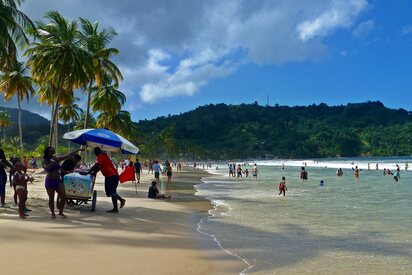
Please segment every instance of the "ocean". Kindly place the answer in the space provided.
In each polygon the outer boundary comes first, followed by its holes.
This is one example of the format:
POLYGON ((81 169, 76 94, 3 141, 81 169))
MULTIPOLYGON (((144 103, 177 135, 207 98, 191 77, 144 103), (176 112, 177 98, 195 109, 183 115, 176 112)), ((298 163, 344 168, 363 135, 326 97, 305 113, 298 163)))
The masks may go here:
MULTIPOLYGON (((282 160, 256 162, 259 170, 258 179, 246 178, 238 178, 228 177, 228 164, 218 164, 218 171, 214 168, 209 170, 213 175, 203 178, 203 183, 196 186, 197 190, 196 195, 205 197, 213 202, 214 209, 210 211, 210 216, 201 220, 198 225, 198 231, 212 237, 222 249, 245 263, 245 268, 242 274, 377 274, 412 274, 412 173, 405 170, 405 162, 412 163, 412 158, 354 158, 352 159, 282 160), (395 163, 401 166, 401 179, 397 183, 391 175, 383 175, 383 168, 396 169, 395 163), (285 197, 278 195, 278 187, 282 176, 286 177, 287 192, 285 197), (299 179, 300 168, 305 162, 309 179, 304 181, 299 179), (355 178, 352 169, 356 165, 361 169, 359 178, 355 178), (336 168, 342 168, 344 174, 340 177, 336 176, 336 168), (325 181, 323 188, 319 184, 321 180, 325 181)), ((250 165, 241 165, 251 171, 254 162, 249 162, 250 165)))

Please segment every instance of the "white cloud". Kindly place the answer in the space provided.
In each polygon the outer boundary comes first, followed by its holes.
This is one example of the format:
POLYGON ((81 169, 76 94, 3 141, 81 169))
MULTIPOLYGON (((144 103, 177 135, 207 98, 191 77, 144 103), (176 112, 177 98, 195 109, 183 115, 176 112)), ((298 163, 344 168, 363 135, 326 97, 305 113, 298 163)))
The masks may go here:
POLYGON ((366 21, 359 23, 357 27, 353 30, 352 34, 356 37, 361 37, 365 35, 371 31, 374 27, 375 23, 374 20, 369 20, 367 21, 366 21))
POLYGON ((44 15, 47 10, 56 9, 69 18, 85 17, 93 21, 98 20, 102 26, 113 26, 119 34, 113 42, 113 46, 119 48, 121 53, 115 60, 124 75, 124 80, 120 88, 127 96, 126 109, 133 110, 143 102, 154 103, 163 98, 177 96, 192 96, 199 92, 203 86, 217 78, 223 78, 236 71, 241 63, 276 64, 306 60, 316 60, 322 57, 327 50, 323 38, 342 28, 350 28, 359 14, 367 8, 368 4, 367 0, 319 0, 315 1, 265 0, 226 0, 193 1, 187 0, 159 0, 155 1, 133 0, 114 1, 110 0, 91 0, 87 1, 77 0, 39 0, 25 2, 22 9, 32 17, 37 19, 44 15))
POLYGON ((328 35, 338 28, 347 28, 351 26, 355 17, 362 11, 367 7, 368 3, 366 0, 335 0, 331 2, 330 7, 324 11, 319 15, 313 19, 305 21, 298 25, 297 29, 299 33, 300 39, 304 41, 317 37, 327 36, 328 35))

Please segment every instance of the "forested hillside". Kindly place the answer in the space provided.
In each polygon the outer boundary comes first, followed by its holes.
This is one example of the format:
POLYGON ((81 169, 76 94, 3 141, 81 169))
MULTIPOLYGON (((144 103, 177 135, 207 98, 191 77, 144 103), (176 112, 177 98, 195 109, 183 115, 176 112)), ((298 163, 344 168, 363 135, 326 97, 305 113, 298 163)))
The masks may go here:
POLYGON ((183 114, 142 121, 138 123, 139 132, 145 137, 143 143, 147 152, 166 155, 183 156, 188 159, 193 156, 212 159, 251 158, 273 158, 277 157, 292 158, 315 157, 355 156, 368 155, 372 156, 395 155, 412 155, 412 113, 402 109, 397 110, 386 108, 381 102, 367 102, 358 104, 350 104, 343 106, 311 105, 306 107, 270 106, 265 107, 256 104, 228 105, 223 104, 203 106, 183 114))

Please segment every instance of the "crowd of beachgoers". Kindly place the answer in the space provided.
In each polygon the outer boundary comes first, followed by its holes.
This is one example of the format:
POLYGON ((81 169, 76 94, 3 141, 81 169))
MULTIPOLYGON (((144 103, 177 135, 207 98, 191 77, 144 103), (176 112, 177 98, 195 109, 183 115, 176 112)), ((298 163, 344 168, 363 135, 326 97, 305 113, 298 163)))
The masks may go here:
POLYGON ((149 188, 147 197, 153 199, 166 199, 171 197, 160 193, 157 185, 159 184, 161 175, 167 176, 167 182, 172 183, 173 168, 179 172, 182 170, 182 164, 166 160, 161 163, 157 160, 152 160, 141 163, 137 157, 134 162, 129 158, 120 161, 115 159, 111 159, 107 153, 103 151, 98 147, 94 148, 94 153, 96 156, 96 163, 88 163, 82 162, 82 158, 80 154, 85 149, 79 149, 62 156, 56 156, 56 150, 52 147, 47 147, 44 151, 41 167, 38 166, 36 158, 32 157, 29 160, 25 157, 22 158, 14 157, 7 159, 3 150, 0 148, 0 208, 11 208, 5 201, 6 196, 7 182, 14 193, 13 196, 13 205, 18 208, 19 216, 22 220, 27 218, 31 209, 26 208, 26 203, 28 196, 28 183, 33 182, 36 171, 40 170, 46 174, 44 184, 48 197, 48 203, 52 218, 54 219, 58 216, 65 218, 64 210, 66 203, 71 203, 66 197, 65 177, 67 180, 75 173, 76 177, 83 176, 82 181, 86 184, 93 185, 97 174, 100 171, 105 178, 104 185, 106 196, 111 198, 113 207, 108 213, 118 213, 120 208, 125 206, 126 200, 117 193, 117 188, 119 184, 129 181, 136 184, 140 183, 141 175, 144 168, 147 169, 147 174, 153 174, 154 178, 151 183, 149 188), (55 212, 55 205, 58 210, 57 216, 55 212))

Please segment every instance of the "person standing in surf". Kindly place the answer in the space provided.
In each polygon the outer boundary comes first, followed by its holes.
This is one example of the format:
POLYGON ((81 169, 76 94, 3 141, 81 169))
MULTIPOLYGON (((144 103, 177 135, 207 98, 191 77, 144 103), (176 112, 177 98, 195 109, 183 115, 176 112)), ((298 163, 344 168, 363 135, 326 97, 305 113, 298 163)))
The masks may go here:
POLYGON ((279 185, 279 197, 283 192, 283 196, 285 196, 285 192, 287 191, 286 182, 286 180, 284 176, 283 175, 282 180, 279 185))
POLYGON ((359 176, 359 170, 358 166, 355 166, 354 172, 354 176, 358 178, 359 176))

